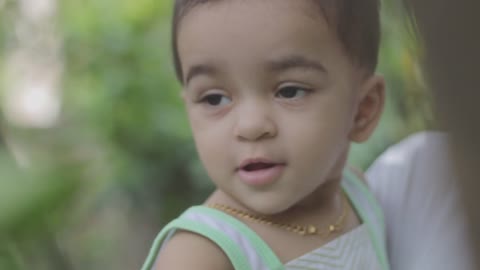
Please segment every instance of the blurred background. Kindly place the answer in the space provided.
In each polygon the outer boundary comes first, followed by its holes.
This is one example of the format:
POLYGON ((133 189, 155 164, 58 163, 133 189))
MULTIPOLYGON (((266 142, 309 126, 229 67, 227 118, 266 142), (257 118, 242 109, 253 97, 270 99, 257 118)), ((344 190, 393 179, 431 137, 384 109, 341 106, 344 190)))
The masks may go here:
MULTIPOLYGON (((139 269, 155 236, 163 225, 190 205, 201 203, 213 189, 196 155, 187 120, 179 95, 180 85, 176 82, 170 56, 170 20, 172 1, 142 0, 0 0, 0 269, 66 269, 139 269)), ((435 128, 430 96, 419 67, 423 54, 421 42, 416 38, 414 21, 408 19, 399 3, 385 0, 383 4, 383 43, 381 51, 379 70, 386 78, 388 86, 388 100, 380 126, 368 144, 354 145, 350 160, 353 165, 365 168, 388 146, 417 131, 435 128)))

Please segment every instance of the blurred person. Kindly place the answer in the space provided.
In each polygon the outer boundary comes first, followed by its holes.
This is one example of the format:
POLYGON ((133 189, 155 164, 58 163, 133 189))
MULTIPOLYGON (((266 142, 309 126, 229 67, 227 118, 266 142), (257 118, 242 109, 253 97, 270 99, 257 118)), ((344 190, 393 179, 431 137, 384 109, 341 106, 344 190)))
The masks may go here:
MULTIPOLYGON (((455 176, 455 181, 461 192, 461 197, 468 215, 469 224, 468 233, 475 254, 480 254, 480 210, 478 212, 480 184, 478 177, 480 173, 480 160, 479 156, 480 148, 478 141, 480 134, 480 122, 476 118, 480 113, 480 107, 477 103, 480 99, 478 68, 480 60, 480 32, 477 27, 480 23, 478 12, 480 8, 480 1, 474 0, 460 0, 456 1, 442 0, 406 0, 422 38, 425 54, 424 61, 427 78, 430 84, 434 98, 438 119, 443 128, 449 132, 455 176)), ((476 256, 476 269, 480 269, 480 257, 476 256)))
POLYGON ((375 73, 379 44, 379 4, 377 0, 350 1, 231 0, 223 1, 176 0, 173 27, 174 54, 178 77, 184 88, 182 92, 199 156, 217 190, 200 206, 194 206, 166 226, 156 239, 142 269, 352 269, 389 269, 385 245, 383 216, 379 205, 363 181, 345 166, 351 142, 362 142, 368 139, 376 127, 383 108, 385 87, 383 78, 375 73))

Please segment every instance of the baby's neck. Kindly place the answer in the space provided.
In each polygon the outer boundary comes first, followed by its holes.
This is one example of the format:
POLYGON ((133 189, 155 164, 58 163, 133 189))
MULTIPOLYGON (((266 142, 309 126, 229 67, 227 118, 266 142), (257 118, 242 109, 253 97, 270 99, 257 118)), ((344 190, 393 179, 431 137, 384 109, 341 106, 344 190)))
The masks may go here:
MULTIPOLYGON (((326 183, 322 185, 304 199, 288 209, 280 213, 266 216, 270 221, 279 221, 288 223, 303 224, 313 224, 321 226, 324 225, 326 226, 334 220, 336 220, 341 213, 343 205, 342 193, 340 185, 340 179, 329 179, 326 183)), ((206 204, 218 203, 226 205, 235 209, 255 215, 264 216, 253 211, 236 201, 226 194, 217 189, 207 201, 206 204)))
POLYGON ((335 202, 336 198, 338 198, 341 191, 340 179, 330 179, 324 184, 318 188, 305 198, 299 202, 291 208, 300 208, 304 211, 307 211, 312 208, 318 209, 320 207, 327 207, 331 204, 335 202))
POLYGON ((341 213, 342 207, 342 194, 339 180, 332 180, 317 189, 307 197, 290 208, 278 214, 272 215, 272 219, 276 219, 303 225, 312 224, 319 226, 328 226, 328 224, 337 219, 341 213))

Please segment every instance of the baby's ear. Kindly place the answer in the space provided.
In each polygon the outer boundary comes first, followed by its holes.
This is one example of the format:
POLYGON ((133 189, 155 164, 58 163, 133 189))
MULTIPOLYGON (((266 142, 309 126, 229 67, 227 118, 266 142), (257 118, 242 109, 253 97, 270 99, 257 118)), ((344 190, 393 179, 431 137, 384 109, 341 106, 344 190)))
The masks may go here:
POLYGON ((357 109, 355 113, 353 125, 349 137, 351 141, 359 143, 367 140, 375 129, 380 119, 383 110, 385 99, 385 82, 383 76, 375 74, 365 80, 360 90, 359 98, 357 102, 357 109))

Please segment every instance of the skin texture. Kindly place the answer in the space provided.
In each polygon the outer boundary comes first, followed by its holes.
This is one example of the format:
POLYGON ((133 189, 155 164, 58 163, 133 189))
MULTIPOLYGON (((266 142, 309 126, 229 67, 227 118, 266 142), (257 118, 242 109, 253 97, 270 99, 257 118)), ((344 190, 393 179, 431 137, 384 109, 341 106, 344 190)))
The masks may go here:
MULTIPOLYGON (((368 74, 353 66, 336 37, 320 14, 312 14, 312 5, 307 1, 290 1, 286 0, 264 1, 222 1, 196 7, 187 14, 180 25, 178 39, 179 55, 185 77, 183 95, 199 156, 217 189, 206 202, 224 204, 253 213, 270 215, 272 219, 285 220, 292 223, 326 226, 341 213, 342 202, 339 184, 351 141, 361 142, 367 139, 376 125, 383 106, 384 94, 384 82, 380 76, 368 74), (282 165, 281 173, 268 185, 254 186, 243 182, 237 170, 244 161, 253 158, 262 158, 282 165)), ((245 222, 269 244, 282 261, 288 261, 339 236, 333 234, 331 239, 305 239, 276 228, 245 222), (287 242, 291 247, 285 248, 287 242)), ((176 251, 189 249, 188 244, 175 244, 175 236, 159 256, 158 269, 192 269, 169 260, 176 251)), ((349 205, 349 214, 344 233, 358 225, 359 221, 349 205)), ((210 242, 204 242, 205 246, 225 260, 225 256, 210 242)), ((218 262, 204 269, 225 269, 218 262)), ((200 236, 188 234, 192 241, 200 236)), ((194 255, 192 260, 205 260, 194 255)))

